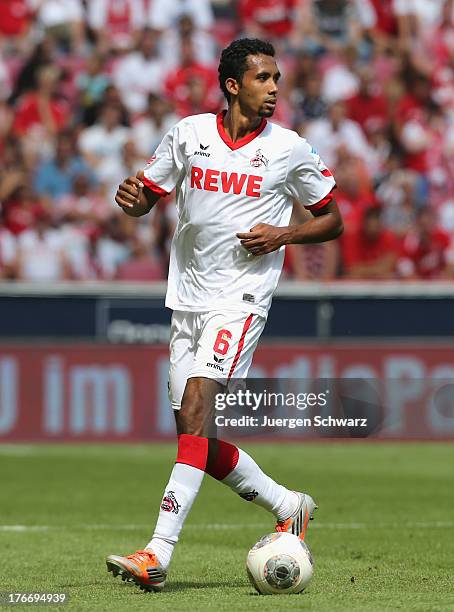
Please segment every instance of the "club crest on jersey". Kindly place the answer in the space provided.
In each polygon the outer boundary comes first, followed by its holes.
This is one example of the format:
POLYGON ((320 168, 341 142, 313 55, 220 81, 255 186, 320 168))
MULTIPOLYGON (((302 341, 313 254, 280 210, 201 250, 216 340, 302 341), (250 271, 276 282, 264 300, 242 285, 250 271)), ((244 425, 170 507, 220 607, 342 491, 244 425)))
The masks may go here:
POLYGON ((250 160, 250 165, 257 168, 262 166, 263 164, 266 168, 268 165, 268 160, 261 149, 257 149, 257 150, 254 157, 250 160))
POLYGON ((168 491, 164 496, 161 505, 161 510, 168 512, 172 512, 178 514, 181 505, 177 501, 175 495, 173 491, 168 491))

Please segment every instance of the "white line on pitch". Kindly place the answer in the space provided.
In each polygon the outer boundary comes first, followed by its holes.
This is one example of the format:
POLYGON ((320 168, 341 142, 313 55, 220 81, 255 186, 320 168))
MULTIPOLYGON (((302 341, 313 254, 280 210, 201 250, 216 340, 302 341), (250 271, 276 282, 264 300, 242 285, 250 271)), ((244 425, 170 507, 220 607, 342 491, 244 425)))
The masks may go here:
MULTIPOLYGON (((139 524, 97 524, 85 525, 70 525, 66 526, 44 525, 0 525, 0 531, 5 532, 30 532, 72 530, 100 531, 103 530, 139 530, 151 528, 151 525, 139 524)), ((403 529, 409 529, 432 528, 445 529, 454 528, 454 522, 446 521, 439 521, 431 522, 386 523, 376 523, 372 524, 362 523, 315 523, 311 525, 311 529, 338 529, 345 530, 368 529, 390 529, 394 528, 403 529)), ((185 529, 194 530, 227 530, 250 529, 271 529, 271 525, 264 523, 234 524, 188 524, 185 529)))

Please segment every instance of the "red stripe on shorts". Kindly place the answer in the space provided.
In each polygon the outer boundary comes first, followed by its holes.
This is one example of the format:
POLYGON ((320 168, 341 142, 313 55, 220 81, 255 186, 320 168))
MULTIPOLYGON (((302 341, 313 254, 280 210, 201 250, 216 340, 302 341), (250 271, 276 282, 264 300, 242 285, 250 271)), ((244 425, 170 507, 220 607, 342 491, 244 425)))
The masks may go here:
POLYGON ((243 329, 241 337, 239 342, 237 351, 228 375, 228 381, 232 376, 240 357, 244 344, 246 334, 252 322, 253 314, 250 314, 246 320, 243 329))

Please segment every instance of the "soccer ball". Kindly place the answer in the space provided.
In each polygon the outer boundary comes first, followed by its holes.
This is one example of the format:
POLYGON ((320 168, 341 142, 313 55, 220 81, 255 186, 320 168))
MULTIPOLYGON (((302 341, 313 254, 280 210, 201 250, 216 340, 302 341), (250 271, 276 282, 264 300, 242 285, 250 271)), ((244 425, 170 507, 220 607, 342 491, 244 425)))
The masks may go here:
POLYGON ((289 594, 302 592, 307 586, 313 576, 313 561, 311 553, 307 545, 295 535, 284 532, 277 532, 262 537, 249 551, 246 564, 247 573, 251 583, 260 594, 289 594))

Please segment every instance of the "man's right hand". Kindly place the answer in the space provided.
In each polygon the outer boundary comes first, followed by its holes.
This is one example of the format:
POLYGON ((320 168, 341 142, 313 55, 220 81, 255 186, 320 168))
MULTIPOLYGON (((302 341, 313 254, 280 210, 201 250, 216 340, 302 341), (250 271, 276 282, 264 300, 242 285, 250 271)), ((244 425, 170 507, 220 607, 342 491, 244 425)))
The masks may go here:
POLYGON ((121 183, 118 188, 115 196, 115 200, 119 206, 123 208, 127 212, 131 209, 141 207, 141 194, 142 196, 144 186, 140 179, 134 176, 130 176, 121 183))
POLYGON ((137 217, 147 214, 159 199, 160 195, 145 187, 142 180, 144 171, 140 170, 136 176, 131 176, 124 180, 119 186, 116 193, 115 198, 116 203, 122 208, 124 212, 130 216, 137 217))

